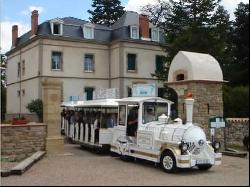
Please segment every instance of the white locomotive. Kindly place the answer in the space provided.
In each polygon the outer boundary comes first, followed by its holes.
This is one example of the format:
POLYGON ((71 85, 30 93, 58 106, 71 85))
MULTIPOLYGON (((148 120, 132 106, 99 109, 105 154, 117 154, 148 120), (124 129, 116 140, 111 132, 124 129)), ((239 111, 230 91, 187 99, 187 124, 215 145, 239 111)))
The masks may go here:
POLYGON ((173 122, 170 122, 169 115, 170 117, 170 107, 172 102, 164 99, 155 97, 150 98, 144 97, 146 98, 128 98, 119 100, 119 124, 114 128, 113 135, 113 141, 111 145, 111 151, 120 155, 124 158, 129 157, 139 158, 149 160, 161 164, 162 168, 167 172, 174 172, 178 170, 178 168, 190 168, 196 166, 202 170, 206 170, 212 167, 212 166, 221 164, 222 154, 216 152, 220 149, 220 144, 216 142, 212 143, 206 140, 206 135, 202 129, 192 123, 193 105, 194 100, 192 98, 188 98, 185 100, 186 104, 186 122, 184 125, 181 119, 177 119, 173 122), (131 132, 129 127, 132 123, 129 122, 134 120, 130 117, 134 111, 136 115, 138 110, 138 126, 135 131, 135 133, 131 132))
POLYGON ((190 98, 186 98, 186 123, 184 124, 180 118, 170 121, 170 109, 173 102, 157 97, 132 97, 117 100, 93 101, 87 101, 82 104, 78 104, 70 106, 76 109, 80 107, 84 110, 99 111, 103 111, 104 115, 101 115, 100 122, 100 129, 96 132, 94 120, 84 123, 70 125, 66 123, 66 136, 71 137, 78 144, 99 147, 110 147, 110 151, 119 155, 124 159, 130 157, 143 159, 159 163, 166 172, 174 172, 181 168, 191 168, 196 166, 203 171, 209 169, 214 165, 221 165, 222 154, 218 152, 220 145, 218 142, 211 142, 207 141, 204 131, 199 127, 193 124, 192 120, 194 99, 190 98), (110 109, 109 106, 114 111, 118 112, 118 118, 115 126, 110 127, 106 124, 104 119, 110 109), (97 135, 97 142, 95 140, 97 135))

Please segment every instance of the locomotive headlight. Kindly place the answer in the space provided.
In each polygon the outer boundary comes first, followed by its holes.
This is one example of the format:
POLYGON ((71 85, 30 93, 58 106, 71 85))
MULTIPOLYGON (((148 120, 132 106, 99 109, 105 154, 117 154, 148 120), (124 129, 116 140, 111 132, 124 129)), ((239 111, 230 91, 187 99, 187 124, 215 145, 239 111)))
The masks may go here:
POLYGON ((183 142, 179 145, 179 147, 181 150, 182 154, 187 152, 188 150, 188 144, 183 142))
POLYGON ((185 142, 182 146, 182 151, 186 152, 188 150, 188 146, 185 142))
POLYGON ((212 144, 213 149, 214 147, 215 152, 219 150, 220 148, 220 142, 218 142, 214 141, 212 144))

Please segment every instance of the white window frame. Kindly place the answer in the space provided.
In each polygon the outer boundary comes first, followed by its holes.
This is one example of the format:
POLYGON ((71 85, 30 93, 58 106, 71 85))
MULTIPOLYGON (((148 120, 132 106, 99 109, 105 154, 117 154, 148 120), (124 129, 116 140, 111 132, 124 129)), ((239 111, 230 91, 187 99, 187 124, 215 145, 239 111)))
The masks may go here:
POLYGON ((85 39, 94 39, 94 25, 92 24, 85 24, 83 27, 83 35, 85 39), (91 31, 91 36, 88 35, 87 29, 90 29, 91 31))
POLYGON ((51 70, 54 71, 62 71, 63 69, 63 53, 60 51, 52 51, 51 56, 51 70), (59 68, 53 69, 53 53, 61 53, 60 64, 57 66, 60 66, 60 70, 59 68))
POLYGON ((151 28, 151 39, 152 41, 159 42, 159 34, 160 36, 159 28, 151 28), (152 37, 154 36, 153 33, 156 32, 157 32, 157 38, 152 37))
POLYGON ((59 19, 55 19, 50 21, 51 31, 52 35, 56 35, 60 36, 63 35, 63 21, 59 19), (59 27, 59 34, 55 34, 54 31, 54 24, 55 24, 59 25, 60 29, 59 27))
POLYGON ((139 27, 135 25, 131 25, 130 28, 130 35, 131 39, 139 39, 139 27), (134 37, 133 36, 133 29, 136 29, 137 30, 136 35, 138 36, 134 37))
POLYGON ((85 54, 84 56, 84 72, 87 73, 93 73, 95 69, 94 64, 95 66, 94 59, 94 54, 85 54), (85 66, 86 61, 85 60, 86 60, 86 56, 89 56, 87 55, 92 56, 93 56, 92 62, 91 66, 90 64, 87 64, 87 66, 85 66), (87 67, 87 69, 85 69, 85 67, 87 67))

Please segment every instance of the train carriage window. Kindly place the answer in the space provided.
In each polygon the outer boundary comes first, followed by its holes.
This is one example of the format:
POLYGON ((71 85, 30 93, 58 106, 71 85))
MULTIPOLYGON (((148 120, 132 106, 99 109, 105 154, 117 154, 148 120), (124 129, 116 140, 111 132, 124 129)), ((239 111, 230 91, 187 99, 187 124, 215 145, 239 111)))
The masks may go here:
POLYGON ((168 103, 161 103, 149 102, 145 102, 143 105, 143 124, 149 123, 155 121, 157 121, 160 115, 161 116, 163 114, 168 115, 168 103))

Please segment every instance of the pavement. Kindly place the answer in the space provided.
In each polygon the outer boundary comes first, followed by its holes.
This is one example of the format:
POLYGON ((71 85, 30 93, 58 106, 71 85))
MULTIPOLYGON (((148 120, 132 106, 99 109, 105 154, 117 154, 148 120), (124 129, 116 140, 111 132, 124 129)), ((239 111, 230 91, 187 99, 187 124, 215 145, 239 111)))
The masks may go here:
POLYGON ((138 160, 134 162, 125 162, 118 158, 112 157, 108 154, 103 154, 101 155, 89 150, 83 149, 78 145, 73 145, 67 144, 65 147, 65 154, 53 156, 46 156, 41 160, 35 164, 28 170, 20 176, 12 175, 8 177, 1 178, 1 186, 85 186, 145 186, 143 185, 152 186, 218 186, 249 186, 249 157, 243 158, 223 156, 223 165, 213 167, 208 171, 201 171, 197 169, 193 169, 183 170, 176 174, 167 174, 160 168, 153 163, 146 161, 138 160))

